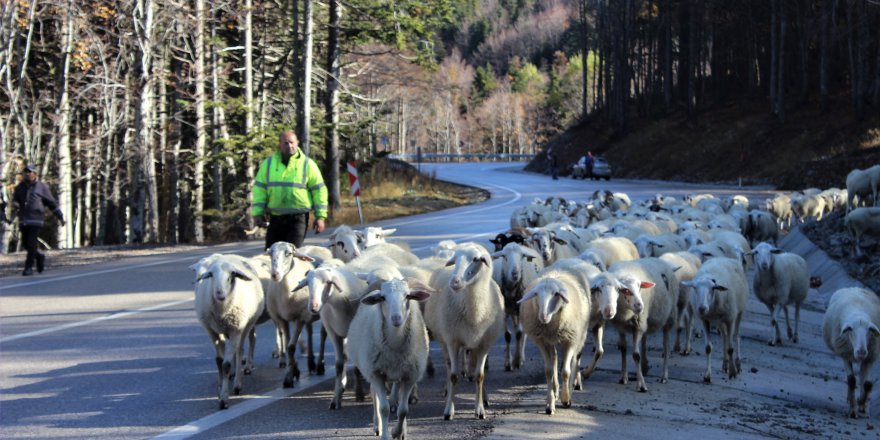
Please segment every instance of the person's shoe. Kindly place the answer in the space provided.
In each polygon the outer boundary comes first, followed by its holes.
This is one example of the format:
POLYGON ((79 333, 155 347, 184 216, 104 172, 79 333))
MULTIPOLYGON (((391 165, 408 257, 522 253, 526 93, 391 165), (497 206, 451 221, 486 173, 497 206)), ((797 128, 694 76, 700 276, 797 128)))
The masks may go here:
POLYGON ((23 276, 28 276, 33 275, 33 270, 30 268, 26 268, 22 273, 23 276))
POLYGON ((42 273, 44 271, 45 255, 41 254, 37 254, 36 264, 36 268, 38 273, 42 273))

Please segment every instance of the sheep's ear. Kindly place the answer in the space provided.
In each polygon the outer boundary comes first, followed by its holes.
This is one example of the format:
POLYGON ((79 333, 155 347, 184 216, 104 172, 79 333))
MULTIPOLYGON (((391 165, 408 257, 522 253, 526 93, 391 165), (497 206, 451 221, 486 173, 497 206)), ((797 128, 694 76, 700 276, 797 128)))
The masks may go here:
POLYGON ((423 290, 413 290, 407 293, 406 299, 409 299, 419 301, 425 301, 430 297, 431 293, 427 291, 423 290))
POLYGON ((295 250, 293 254, 296 258, 302 261, 311 262, 309 263, 316 261, 314 258, 308 255, 295 250))
POLYGON ((648 281, 642 281, 639 286, 639 287, 643 289, 655 287, 655 283, 648 281))
POLYGON ((375 305, 385 301, 385 297, 381 295, 379 290, 374 290, 365 296, 360 300, 362 304, 367 305, 375 305))
POLYGON ((213 273, 211 272, 205 272, 197 278, 197 281, 201 281, 213 277, 213 273))
POLYGON ((355 275, 360 279, 364 281, 368 281, 370 276, 370 273, 366 272, 355 272, 355 275))
POLYGON ((488 257, 488 256, 484 254, 479 257, 478 258, 482 264, 488 267, 490 266, 491 257, 488 257))
POLYGON ((307 286, 308 282, 309 274, 311 274, 310 270, 306 275, 291 291, 292 292, 297 291, 307 286))
POLYGON ((455 260, 454 257, 448 260, 445 265, 446 267, 453 266, 455 264, 455 260))
POLYGON ((784 252, 783 250, 777 248, 773 248, 771 251, 771 253, 776 254, 780 254, 784 252))
POLYGON ((716 285, 712 287, 714 288, 712 289, 719 291, 726 291, 729 289, 725 287, 720 285, 716 285))
POLYGON ((239 270, 236 270, 232 271, 232 276, 242 279, 246 281, 252 281, 252 277, 239 270))
POLYGON ((558 238, 554 236, 552 239, 554 242, 560 245, 566 245, 569 243, 565 240, 560 238, 558 238))
POLYGON ((365 235, 363 231, 355 231, 355 234, 357 238, 357 242, 359 243, 363 243, 365 240, 365 235))
POLYGON ((388 229, 383 229, 382 231, 382 235, 387 236, 394 234, 397 230, 397 228, 392 228, 388 229))
POLYGON ((517 304, 521 304, 527 301, 536 296, 537 296, 537 292, 536 290, 532 290, 528 292, 518 301, 517 300, 517 304))
POLYGON ((569 296, 567 291, 563 289, 555 293, 555 295, 565 302, 567 305, 570 301, 569 296))
POLYGON ((198 268, 199 269, 201 265, 200 263, 202 262, 199 261, 189 266, 189 268, 195 272, 198 272, 198 268))
POLYGON ((875 335, 880 335, 880 329, 878 329, 878 327, 873 324, 869 324, 868 327, 869 332, 873 333, 875 335))

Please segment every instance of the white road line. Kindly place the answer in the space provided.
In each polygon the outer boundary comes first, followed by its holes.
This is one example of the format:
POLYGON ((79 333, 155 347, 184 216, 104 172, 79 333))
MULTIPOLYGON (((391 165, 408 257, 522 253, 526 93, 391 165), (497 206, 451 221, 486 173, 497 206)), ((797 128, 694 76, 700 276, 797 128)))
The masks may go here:
MULTIPOLYGON (((37 280, 23 282, 15 284, 5 285, 1 288, 7 288, 25 287, 72 279, 82 278, 84 277, 108 273, 111 273, 155 266, 177 262, 181 261, 202 258, 197 256, 190 255, 188 256, 175 258, 148 263, 122 266, 114 268, 98 270, 81 273, 48 278, 37 280)), ((260 248, 263 246, 250 246, 244 248, 236 249, 223 252, 221 253, 228 253, 260 248)))
POLYGON ((157 305, 135 310, 117 313, 84 321, 79 321, 35 331, 2 338, 0 338, 0 344, 26 338, 55 332, 68 329, 87 325, 104 321, 122 318, 145 312, 171 307, 193 301, 193 298, 186 299, 157 305))
MULTIPOLYGON (((501 207, 509 205, 518 201, 522 198, 522 194, 508 187, 491 184, 486 185, 510 192, 514 194, 514 198, 506 202, 496 205, 487 206, 461 212, 453 213, 441 216, 435 216, 431 219, 441 219, 460 216, 464 214, 484 211, 491 209, 497 209, 501 207)), ((413 224, 421 222, 425 220, 410 220, 412 221, 394 223, 388 224, 391 226, 397 226, 413 224)))

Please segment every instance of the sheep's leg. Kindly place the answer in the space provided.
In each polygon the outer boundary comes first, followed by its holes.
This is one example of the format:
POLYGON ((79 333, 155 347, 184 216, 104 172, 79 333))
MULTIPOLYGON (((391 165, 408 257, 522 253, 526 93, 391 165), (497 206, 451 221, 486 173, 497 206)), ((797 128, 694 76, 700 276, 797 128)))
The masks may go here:
POLYGON ((280 327, 277 323, 273 321, 273 323, 275 326, 275 339, 276 347, 272 354, 273 358, 283 359, 285 351, 285 345, 284 335, 280 327))
POLYGON ((736 378, 736 369, 732 357, 733 353, 732 340, 733 329, 731 324, 723 321, 719 321, 719 331, 720 331, 723 343, 723 360, 722 371, 728 373, 729 378, 736 378))
POLYGON ((320 327, 320 334, 319 357, 317 362, 316 371, 317 375, 325 375, 325 347, 328 334, 327 330, 322 324, 320 327))
POLYGON ((511 348, 511 342, 513 334, 512 335, 511 327, 514 326, 514 320, 513 315, 507 315, 505 318, 505 331, 504 335, 505 341, 505 371, 513 371, 513 362, 511 348))
POLYGON ((481 347, 472 351, 471 355, 476 359, 474 372, 476 381, 476 386, 475 401, 476 405, 475 410, 475 416, 479 419, 485 419, 486 414, 485 407, 488 406, 488 399, 485 393, 485 367, 488 356, 489 347, 481 347))
POLYGON ((446 406, 444 412, 444 420, 452 420, 454 417, 454 406, 455 388, 459 379, 459 374, 460 362, 458 358, 459 356, 459 347, 453 345, 451 346, 445 346, 444 350, 448 359, 447 364, 448 372, 446 386, 447 397, 446 402, 446 406))
POLYGON ((527 337, 523 330, 522 321, 517 313, 514 317, 514 328, 516 331, 516 339, 517 343, 516 350, 513 361, 513 368, 518 369, 522 368, 524 364, 525 354, 525 345, 527 337))
POLYGON ((684 350, 679 353, 685 356, 689 355, 692 351, 692 345, 694 325, 694 319, 692 306, 688 305, 684 312, 684 316, 685 324, 687 335, 686 344, 684 350))
POLYGON ((243 370, 241 359, 244 349, 245 336, 250 333, 250 329, 246 329, 242 332, 233 332, 230 339, 233 344, 233 349, 231 353, 231 360, 234 366, 233 376, 229 378, 233 380, 233 393, 236 395, 240 395, 242 390, 243 370))
MULTIPOLYGON (((576 355, 572 359, 571 374, 573 374, 572 379, 572 384, 573 390, 583 390, 583 385, 581 375, 579 374, 580 368, 579 366, 582 355, 582 351, 578 351, 576 355)), ((581 348, 583 345, 581 343, 581 348)))
POLYGON ((225 351, 225 341, 221 335, 211 330, 208 330, 209 336, 215 349, 215 361, 218 372, 218 384, 217 388, 218 396, 220 399, 221 410, 226 408, 223 403, 222 394, 222 390, 224 385, 225 377, 223 369, 223 362, 225 351))
POLYGON ((775 331, 775 339, 771 339, 768 343, 769 346, 781 345, 782 341, 781 336, 781 332, 779 328, 777 319, 777 315, 779 308, 779 304, 768 304, 767 306, 770 311, 771 325, 775 331))
POLYGON ((786 323, 787 335, 788 339, 791 340, 793 339, 793 331, 792 327, 790 323, 789 315, 788 306, 784 304, 782 304, 779 306, 782 310, 785 318, 786 323))
POLYGON ((860 378, 859 382, 861 383, 861 393, 858 400, 858 412, 865 414, 870 419, 870 414, 868 404, 870 395, 873 388, 873 382, 870 377, 872 365, 872 363, 867 361, 862 361, 860 364, 860 378))
POLYGON ((288 351, 287 347, 288 347, 291 341, 290 329, 288 321, 279 320, 275 321, 276 327, 280 335, 282 348, 279 352, 279 368, 285 368, 287 365, 288 351))
POLYGON ((563 407, 567 408, 571 407, 572 401, 572 371, 577 371, 575 366, 573 370, 573 365, 576 360, 576 354, 575 347, 571 346, 563 347, 563 358, 561 364, 561 382, 562 386, 561 393, 561 402, 563 407))
POLYGON ((329 407, 331 409, 337 409, 342 407, 342 396, 347 381, 346 374, 346 356, 344 350, 344 341, 342 337, 334 334, 331 339, 336 360, 335 361, 336 374, 335 381, 334 394, 329 407))
POLYGON ((549 344, 539 343, 535 341, 544 360, 544 370, 547 383, 547 392, 545 406, 545 410, 546 414, 551 415, 555 412, 555 403, 558 386, 556 382, 556 358, 555 347, 549 344))
MULTIPOLYGON (((304 324, 306 332, 307 338, 307 363, 309 374, 316 374, 317 370, 316 358, 314 353, 313 330, 313 322, 308 322, 304 324)), ((322 330, 324 325, 321 325, 322 330)))
POLYGON ((705 319, 702 319, 703 323, 703 326, 706 337, 705 351, 706 355, 706 370, 703 376, 703 381, 706 383, 711 383, 711 359, 712 347, 711 340, 709 336, 709 333, 711 325, 709 321, 705 319))
MULTIPOLYGON (((668 383, 668 369, 669 347, 669 334, 671 330, 672 325, 668 325, 663 328, 663 351, 662 355, 663 359, 661 376, 659 382, 664 384, 668 383)), ((647 353, 647 350, 644 351, 647 353)), ((646 340, 646 338, 642 340, 646 340)))
POLYGON ((790 338, 794 344, 799 342, 799 328, 800 312, 801 304, 802 303, 798 302, 794 304, 795 310, 795 321, 793 337, 791 334, 790 338))
POLYGON ((256 325, 254 325, 248 333, 248 342, 249 340, 248 354, 244 368, 243 373, 246 375, 250 375, 254 368, 254 353, 256 341, 256 325))
POLYGON ((621 357, 621 373, 619 383, 624 385, 628 384, 628 370, 626 354, 627 354, 627 347, 626 334, 623 332, 619 332, 618 347, 621 357))
POLYGON ((593 327, 593 331, 595 348, 595 353, 590 364, 580 372, 583 379, 588 379, 595 369, 597 364, 604 354, 603 339, 604 327, 603 323, 601 323, 593 327))
POLYGON ((355 382, 355 397, 357 402, 364 402, 366 394, 364 386, 364 383, 366 380, 360 370, 356 367, 354 368, 355 382))
POLYGON ((856 378, 853 368, 852 362, 844 360, 844 365, 847 376, 847 400, 849 407, 849 418, 857 418, 857 410, 855 394, 856 388, 857 387, 856 378))
POLYGON ((294 386, 295 381, 299 381, 300 374, 295 355, 297 343, 303 330, 304 324, 303 320, 298 320, 293 334, 289 340, 287 347, 287 359, 288 363, 283 384, 283 388, 289 388, 294 386))
POLYGON ((644 372, 647 363, 646 356, 646 339, 643 338, 643 333, 640 328, 636 327, 633 331, 633 355, 632 355, 635 366, 638 389, 639 392, 646 392, 648 391, 644 377, 644 372))
POLYGON ((734 330, 732 342, 736 342, 736 350, 734 358, 733 356, 734 365, 737 374, 741 373, 741 332, 740 334, 741 326, 741 322, 743 317, 744 311, 741 311, 737 314, 734 325, 734 330))
POLYGON ((390 435, 394 438, 406 439, 407 422, 409 399, 416 385, 415 381, 410 381, 408 382, 399 383, 399 390, 398 401, 401 403, 397 410, 397 414, 398 420, 395 428, 390 435))

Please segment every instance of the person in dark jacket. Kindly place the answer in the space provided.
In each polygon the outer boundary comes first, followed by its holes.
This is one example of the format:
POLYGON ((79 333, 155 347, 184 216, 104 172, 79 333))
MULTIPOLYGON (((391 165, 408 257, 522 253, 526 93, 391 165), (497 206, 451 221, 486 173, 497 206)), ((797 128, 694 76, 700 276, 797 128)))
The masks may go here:
POLYGON ((18 211, 22 243, 27 252, 23 276, 33 275, 33 266, 36 261, 37 272, 43 272, 45 265, 45 255, 39 252, 37 239, 44 223, 45 208, 49 208, 63 226, 65 222, 62 212, 48 186, 37 178, 36 170, 33 166, 29 165, 23 169, 23 179, 15 188, 13 196, 13 205, 18 211))

